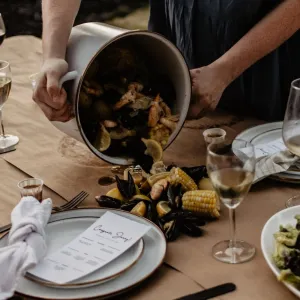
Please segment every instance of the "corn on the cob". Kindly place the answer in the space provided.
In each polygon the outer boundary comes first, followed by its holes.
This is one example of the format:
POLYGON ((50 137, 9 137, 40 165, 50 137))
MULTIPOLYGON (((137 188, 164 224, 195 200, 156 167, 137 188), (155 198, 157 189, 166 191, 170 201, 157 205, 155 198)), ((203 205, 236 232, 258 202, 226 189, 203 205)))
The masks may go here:
POLYGON ((220 214, 218 210, 218 199, 216 194, 214 191, 204 190, 197 190, 193 191, 185 192, 182 199, 183 209, 186 210, 198 213, 207 214, 213 217, 219 218, 220 214))
POLYGON ((197 190, 197 185, 191 177, 185 173, 182 169, 175 167, 173 168, 172 169, 170 175, 170 181, 171 185, 174 185, 181 184, 184 191, 188 191, 197 190))

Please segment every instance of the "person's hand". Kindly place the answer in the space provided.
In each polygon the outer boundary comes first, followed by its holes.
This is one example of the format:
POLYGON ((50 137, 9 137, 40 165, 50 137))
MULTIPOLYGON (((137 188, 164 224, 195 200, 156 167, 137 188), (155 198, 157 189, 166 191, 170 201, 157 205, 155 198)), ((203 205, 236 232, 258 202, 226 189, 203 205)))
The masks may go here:
POLYGON ((68 65, 66 61, 62 59, 53 58, 51 59, 45 60, 40 73, 37 80, 36 84, 36 88, 33 94, 33 99, 39 106, 50 121, 58 121, 65 122, 69 120, 72 116, 71 107, 67 102, 67 98, 66 91, 62 88, 59 87, 59 81, 62 76, 68 71, 68 65))
POLYGON ((192 100, 189 111, 189 118, 196 118, 200 116, 203 116, 206 112, 215 110, 227 85, 226 77, 220 69, 211 65, 207 66, 196 69, 190 70, 192 81, 192 91, 193 95, 192 100))

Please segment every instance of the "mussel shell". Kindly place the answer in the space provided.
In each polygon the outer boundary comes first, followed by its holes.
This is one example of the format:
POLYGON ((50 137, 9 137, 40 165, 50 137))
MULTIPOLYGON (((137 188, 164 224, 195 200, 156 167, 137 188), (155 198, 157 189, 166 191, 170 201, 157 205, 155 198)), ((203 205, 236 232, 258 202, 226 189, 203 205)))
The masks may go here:
POLYGON ((205 165, 201 165, 203 166, 189 167, 183 167, 182 170, 188 174, 193 180, 197 182, 204 177, 208 177, 207 170, 205 165))
POLYGON ((169 171, 167 172, 171 171, 172 167, 173 168, 178 166, 174 164, 170 164, 172 165, 167 166, 167 170, 165 171, 169 171))
POLYGON ((190 212, 186 211, 171 211, 161 218, 163 222, 168 222, 175 219, 180 221, 183 222, 184 222, 185 219, 193 216, 194 215, 190 212))
POLYGON ((203 230, 195 225, 191 223, 186 223, 181 226, 181 232, 189 236, 194 237, 199 237, 203 235, 203 230))
POLYGON ((121 206, 121 201, 117 199, 104 195, 103 195, 98 199, 96 200, 101 207, 114 208, 120 208, 121 206))
POLYGON ((128 173, 128 181, 124 180, 122 180, 116 175, 117 186, 119 190, 123 197, 127 199, 131 199, 136 193, 136 190, 134 181, 130 173, 128 173))
POLYGON ((197 226, 205 226, 207 222, 205 221, 207 220, 205 220, 200 217, 194 216, 189 216, 191 217, 187 217, 184 219, 184 223, 188 223, 193 224, 197 226))
POLYGON ((165 236, 168 242, 169 241, 173 241, 177 239, 179 237, 180 233, 180 228, 179 224, 177 220, 173 220, 169 222, 164 224, 163 229, 165 236))
POLYGON ((125 107, 116 113, 116 116, 119 122, 126 128, 131 129, 140 127, 144 127, 141 125, 143 124, 147 125, 148 124, 144 121, 148 119, 148 113, 144 111, 140 110, 136 111, 127 107, 125 107))
POLYGON ((147 207, 146 218, 152 221, 156 220, 157 216, 157 214, 156 210, 152 201, 145 201, 144 199, 144 203, 145 203, 147 207))
POLYGON ((173 209, 180 209, 182 206, 182 189, 181 185, 175 186, 169 185, 167 192, 167 196, 169 203, 170 207, 173 209))
POLYGON ((167 196, 169 204, 169 205, 172 209, 176 208, 175 197, 174 191, 174 187, 171 185, 170 184, 167 190, 167 196))
POLYGON ((136 204, 140 202, 140 200, 133 199, 135 200, 132 200, 126 203, 122 204, 120 208, 123 210, 127 211, 131 211, 136 205, 136 204))
MULTIPOLYGON (((145 154, 146 149, 147 149, 144 143, 138 138, 142 136, 144 136, 139 131, 138 129, 137 135, 134 139, 130 139, 127 144, 127 152, 130 153, 130 156, 133 156, 135 165, 140 165, 142 168, 146 173, 150 173, 150 171, 154 162, 153 163, 153 158, 150 156, 145 154)), ((147 129, 147 134, 148 132, 148 127, 147 129)))

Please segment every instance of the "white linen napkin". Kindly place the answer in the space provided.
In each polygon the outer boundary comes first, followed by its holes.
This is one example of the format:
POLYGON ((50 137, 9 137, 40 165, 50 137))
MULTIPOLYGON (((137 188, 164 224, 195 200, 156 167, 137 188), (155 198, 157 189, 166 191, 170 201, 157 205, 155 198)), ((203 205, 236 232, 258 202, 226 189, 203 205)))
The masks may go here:
POLYGON ((46 252, 45 232, 44 229, 50 217, 52 208, 52 199, 46 199, 41 203, 33 197, 23 197, 18 205, 13 210, 11 216, 12 227, 8 237, 8 244, 6 247, 0 248, 0 269, 4 276, 0 276, 0 300, 6 299, 13 296, 18 280, 31 268, 37 265, 38 262, 45 256, 46 252))
POLYGON ((299 158, 287 150, 279 152, 278 152, 269 156, 265 156, 257 159, 255 175, 254 182, 252 183, 256 183, 261 180, 271 175, 279 173, 286 171, 293 165, 295 165, 299 158))

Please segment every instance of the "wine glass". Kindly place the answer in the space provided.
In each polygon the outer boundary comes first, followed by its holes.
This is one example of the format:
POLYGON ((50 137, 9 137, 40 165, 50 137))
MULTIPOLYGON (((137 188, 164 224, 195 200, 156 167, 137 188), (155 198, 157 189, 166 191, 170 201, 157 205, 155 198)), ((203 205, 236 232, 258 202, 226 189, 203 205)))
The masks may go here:
POLYGON ((2 153, 8 150, 19 142, 19 138, 17 136, 9 135, 5 134, 4 126, 3 122, 2 113, 2 109, 8 98, 10 92, 12 80, 12 76, 11 72, 10 65, 8 62, 0 60, 0 119, 1 129, 2 133, 0 137, 0 153, 2 153))
POLYGON ((249 142, 237 139, 232 143, 227 142, 212 144, 208 145, 207 154, 207 168, 210 179, 215 190, 224 205, 229 208, 229 212, 231 229, 231 239, 220 242, 214 246, 212 250, 214 258, 220 261, 233 264, 241 263, 252 259, 255 254, 255 247, 244 241, 236 240, 235 210, 241 203, 247 194, 253 182, 255 171, 255 153, 254 146, 249 142))
MULTIPOLYGON (((286 146, 289 150, 291 152, 296 156, 300 156, 300 78, 295 80, 291 84, 290 91, 284 120, 282 134, 283 140, 286 146)), ((289 207, 293 206, 300 205, 300 197, 293 197, 286 202, 286 206, 289 207)))
POLYGON ((3 42, 5 38, 6 32, 5 24, 4 23, 1 13, 0 14, 0 47, 3 42))

